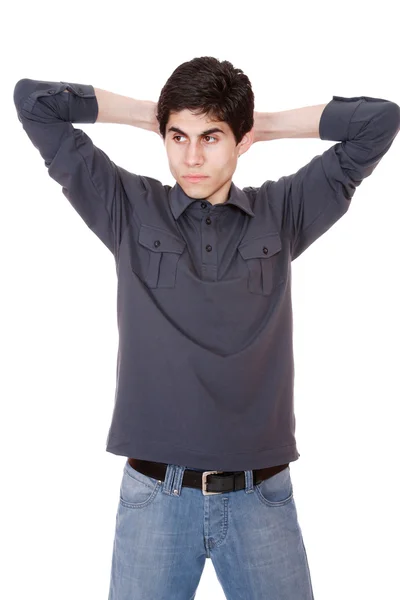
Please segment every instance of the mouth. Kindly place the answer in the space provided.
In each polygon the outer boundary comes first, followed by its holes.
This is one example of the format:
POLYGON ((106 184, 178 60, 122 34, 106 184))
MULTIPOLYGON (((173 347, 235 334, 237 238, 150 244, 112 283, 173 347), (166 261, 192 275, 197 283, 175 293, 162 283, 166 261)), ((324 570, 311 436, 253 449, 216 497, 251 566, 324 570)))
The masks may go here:
POLYGON ((195 176, 183 176, 184 179, 190 182, 197 182, 205 180, 208 176, 197 176, 193 175, 195 176))

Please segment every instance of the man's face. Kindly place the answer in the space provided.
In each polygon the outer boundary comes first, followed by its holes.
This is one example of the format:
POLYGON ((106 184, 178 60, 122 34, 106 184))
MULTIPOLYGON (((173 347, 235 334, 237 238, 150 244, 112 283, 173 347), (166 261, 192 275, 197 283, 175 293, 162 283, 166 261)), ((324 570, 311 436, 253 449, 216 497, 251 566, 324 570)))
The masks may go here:
POLYGON ((253 130, 244 136, 243 140, 237 145, 233 133, 228 124, 223 121, 211 121, 206 115, 194 115, 190 110, 186 109, 176 113, 171 113, 166 128, 165 146, 172 175, 189 197, 200 199, 206 198, 213 204, 222 203, 227 200, 233 174, 236 169, 239 154, 243 154, 251 145, 253 141, 253 130), (184 177, 191 174, 200 174, 208 177, 193 182, 184 177), (219 131, 203 133, 216 127, 219 131))

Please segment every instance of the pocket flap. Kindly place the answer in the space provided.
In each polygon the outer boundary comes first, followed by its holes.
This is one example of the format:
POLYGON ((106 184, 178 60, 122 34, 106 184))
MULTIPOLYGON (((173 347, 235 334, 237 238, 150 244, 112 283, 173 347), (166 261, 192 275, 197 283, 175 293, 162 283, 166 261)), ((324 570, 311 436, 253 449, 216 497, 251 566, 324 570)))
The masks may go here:
POLYGON ((247 240, 239 245, 238 249, 243 259, 260 258, 267 258, 274 255, 281 250, 282 246, 280 236, 278 232, 267 234, 253 239, 247 240))
POLYGON ((142 224, 140 227, 139 236, 139 243, 149 249, 155 252, 173 252, 181 254, 186 246, 186 242, 168 231, 152 226, 142 224))

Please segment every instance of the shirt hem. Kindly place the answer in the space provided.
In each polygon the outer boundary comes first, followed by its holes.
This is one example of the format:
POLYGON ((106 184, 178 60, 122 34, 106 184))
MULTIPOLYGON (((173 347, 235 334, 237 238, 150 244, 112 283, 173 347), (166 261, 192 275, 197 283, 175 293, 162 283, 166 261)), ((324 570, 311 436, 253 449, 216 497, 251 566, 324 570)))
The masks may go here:
POLYGON ((183 466, 187 468, 196 468, 208 470, 221 470, 228 471, 260 469, 296 461, 300 456, 295 443, 254 452, 247 452, 238 454, 220 455, 209 454, 188 450, 178 450, 174 448, 154 444, 150 447, 142 448, 139 444, 130 443, 115 445, 107 444, 106 451, 113 454, 145 460, 183 466))

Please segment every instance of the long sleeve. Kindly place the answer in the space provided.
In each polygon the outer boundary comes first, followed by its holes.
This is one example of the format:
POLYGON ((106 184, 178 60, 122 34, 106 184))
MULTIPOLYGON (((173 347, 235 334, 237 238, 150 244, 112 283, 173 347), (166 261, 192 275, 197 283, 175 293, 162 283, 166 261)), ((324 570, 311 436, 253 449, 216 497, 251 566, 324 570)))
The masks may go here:
POLYGON ((388 100, 363 96, 350 98, 334 96, 321 115, 319 126, 320 140, 340 141, 321 154, 315 157, 295 173, 281 177, 278 181, 266 181, 266 191, 272 204, 279 207, 282 223, 282 228, 290 240, 292 261, 296 258, 319 237, 329 229, 348 209, 356 189, 366 177, 370 176, 392 144, 400 128, 400 107, 394 102, 388 100))
MULTIPOLYGON (((16 83, 14 91, 14 102, 19 120, 32 143, 39 151, 48 170, 48 174, 62 186, 62 192, 92 231, 98 236, 111 252, 116 256, 124 224, 127 220, 125 213, 126 204, 119 175, 119 169, 102 150, 95 146, 89 136, 80 129, 73 127, 72 123, 95 123, 98 115, 98 105, 93 86, 79 83, 40 81, 29 79, 22 79, 16 83)), ((140 188, 138 177, 132 174, 132 180, 136 181, 140 188)))

